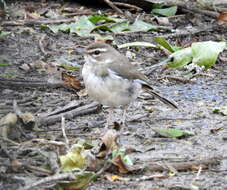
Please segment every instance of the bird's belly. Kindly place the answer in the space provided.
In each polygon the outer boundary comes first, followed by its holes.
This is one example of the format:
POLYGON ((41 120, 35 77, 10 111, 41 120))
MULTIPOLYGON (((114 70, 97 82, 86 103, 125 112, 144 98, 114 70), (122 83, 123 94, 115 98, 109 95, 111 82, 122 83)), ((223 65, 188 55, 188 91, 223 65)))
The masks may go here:
POLYGON ((88 74, 84 79, 85 84, 88 94, 90 97, 104 105, 114 107, 122 105, 127 105, 138 97, 141 90, 141 85, 137 82, 126 79, 124 79, 120 77, 114 78, 109 77, 111 76, 102 77, 92 74, 88 74))

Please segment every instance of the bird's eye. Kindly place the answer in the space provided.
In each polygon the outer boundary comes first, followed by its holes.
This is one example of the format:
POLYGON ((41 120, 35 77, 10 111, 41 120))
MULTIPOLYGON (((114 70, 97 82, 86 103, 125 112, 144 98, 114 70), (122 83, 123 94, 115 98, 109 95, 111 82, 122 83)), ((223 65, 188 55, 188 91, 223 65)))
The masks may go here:
POLYGON ((100 53, 99 49, 98 51, 97 49, 95 52, 94 50, 94 55, 99 55, 100 53))

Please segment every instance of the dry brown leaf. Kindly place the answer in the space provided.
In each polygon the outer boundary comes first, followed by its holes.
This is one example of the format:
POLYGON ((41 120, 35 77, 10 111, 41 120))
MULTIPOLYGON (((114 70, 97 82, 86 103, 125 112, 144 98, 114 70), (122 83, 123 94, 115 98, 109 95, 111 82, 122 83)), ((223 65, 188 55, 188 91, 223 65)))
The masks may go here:
POLYGON ((25 14, 25 18, 28 19, 39 19, 41 16, 37 13, 33 12, 33 13, 26 12, 25 14))
POLYGON ((99 159, 89 151, 86 152, 87 167, 87 171, 91 171, 96 172, 100 170, 103 166, 103 165, 105 162, 105 160, 103 159, 99 159))
POLYGON ((113 40, 111 39, 99 38, 95 38, 95 42, 100 42, 108 44, 112 44, 113 40))
POLYGON ((12 160, 11 165, 11 166, 13 170, 17 170, 21 168, 23 165, 19 160, 12 160))
POLYGON ((112 163, 115 167, 116 165, 115 169, 115 171, 117 167, 117 171, 122 174, 130 173, 140 171, 138 170, 143 170, 144 168, 144 166, 140 165, 128 165, 126 161, 122 160, 126 158, 124 157, 123 159, 122 155, 119 154, 117 155, 113 158, 112 163))
POLYGON ((126 147, 125 153, 126 155, 131 153, 138 152, 142 152, 133 147, 128 147, 127 149, 126 147))
POLYGON ((102 158, 106 156, 109 153, 116 149, 117 149, 117 144, 116 139, 117 141, 118 134, 116 130, 108 130, 104 135, 101 140, 102 140, 102 144, 100 148, 99 152, 97 156, 98 158, 102 158))
POLYGON ((121 155, 117 155, 117 157, 116 155, 112 161, 113 164, 118 167, 118 172, 124 174, 128 173, 129 172, 130 172, 128 168, 124 162, 123 161, 121 155))
POLYGON ((76 89, 77 90, 81 89, 81 84, 79 79, 78 79, 74 76, 67 73, 62 72, 62 79, 64 82, 65 87, 70 88, 76 89))
POLYGON ((5 15, 6 13, 6 11, 2 10, 0 10, 0 15, 5 15))
POLYGON ((227 23, 227 12, 221 12, 223 13, 219 13, 221 14, 219 15, 217 23, 221 25, 222 24, 227 23))

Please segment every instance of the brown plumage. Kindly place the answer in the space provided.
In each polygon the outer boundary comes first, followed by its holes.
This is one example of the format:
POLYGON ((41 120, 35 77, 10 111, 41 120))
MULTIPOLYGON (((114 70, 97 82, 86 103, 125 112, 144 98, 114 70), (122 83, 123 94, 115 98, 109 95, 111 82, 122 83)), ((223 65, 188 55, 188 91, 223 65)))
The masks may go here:
MULTIPOLYGON (((136 67, 131 64, 129 60, 115 49, 109 45, 101 42, 96 42, 86 47, 85 52, 85 63, 82 70, 82 74, 87 91, 89 96, 100 103, 104 105, 110 106, 112 108, 119 106, 125 107, 122 122, 125 123, 125 119, 126 107, 139 96, 140 92, 142 88, 148 89, 148 92, 153 95, 161 101, 166 104, 174 108, 178 108, 176 104, 157 93, 151 86, 148 79, 145 75, 138 71, 136 67)), ((107 127, 109 124, 111 119, 107 119, 107 127)), ((110 118, 111 113, 110 113, 108 118, 110 118)))
POLYGON ((125 79, 137 81, 142 85, 142 87, 149 90, 148 92, 161 101, 166 104, 174 108, 178 108, 176 104, 157 93, 151 86, 148 79, 145 75, 138 71, 136 67, 130 63, 130 62, 126 57, 121 54, 115 49, 109 45, 104 43, 98 42, 97 42, 88 46, 86 49, 87 54, 91 56, 99 51, 101 56, 96 56, 96 60, 101 62, 101 61, 110 59, 109 51, 110 53, 111 51, 111 60, 109 64, 97 64, 97 69, 94 69, 94 72, 103 76, 107 75, 109 71, 107 70, 109 69, 115 73, 116 75, 125 79))

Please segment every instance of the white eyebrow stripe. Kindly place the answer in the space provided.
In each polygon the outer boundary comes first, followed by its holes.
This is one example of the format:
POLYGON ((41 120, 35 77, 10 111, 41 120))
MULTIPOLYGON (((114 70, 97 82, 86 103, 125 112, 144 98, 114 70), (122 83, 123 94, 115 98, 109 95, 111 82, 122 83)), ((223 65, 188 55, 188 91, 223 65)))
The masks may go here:
POLYGON ((105 48, 94 48, 96 49, 87 50, 88 53, 92 53, 96 51, 105 52, 108 50, 105 48))

